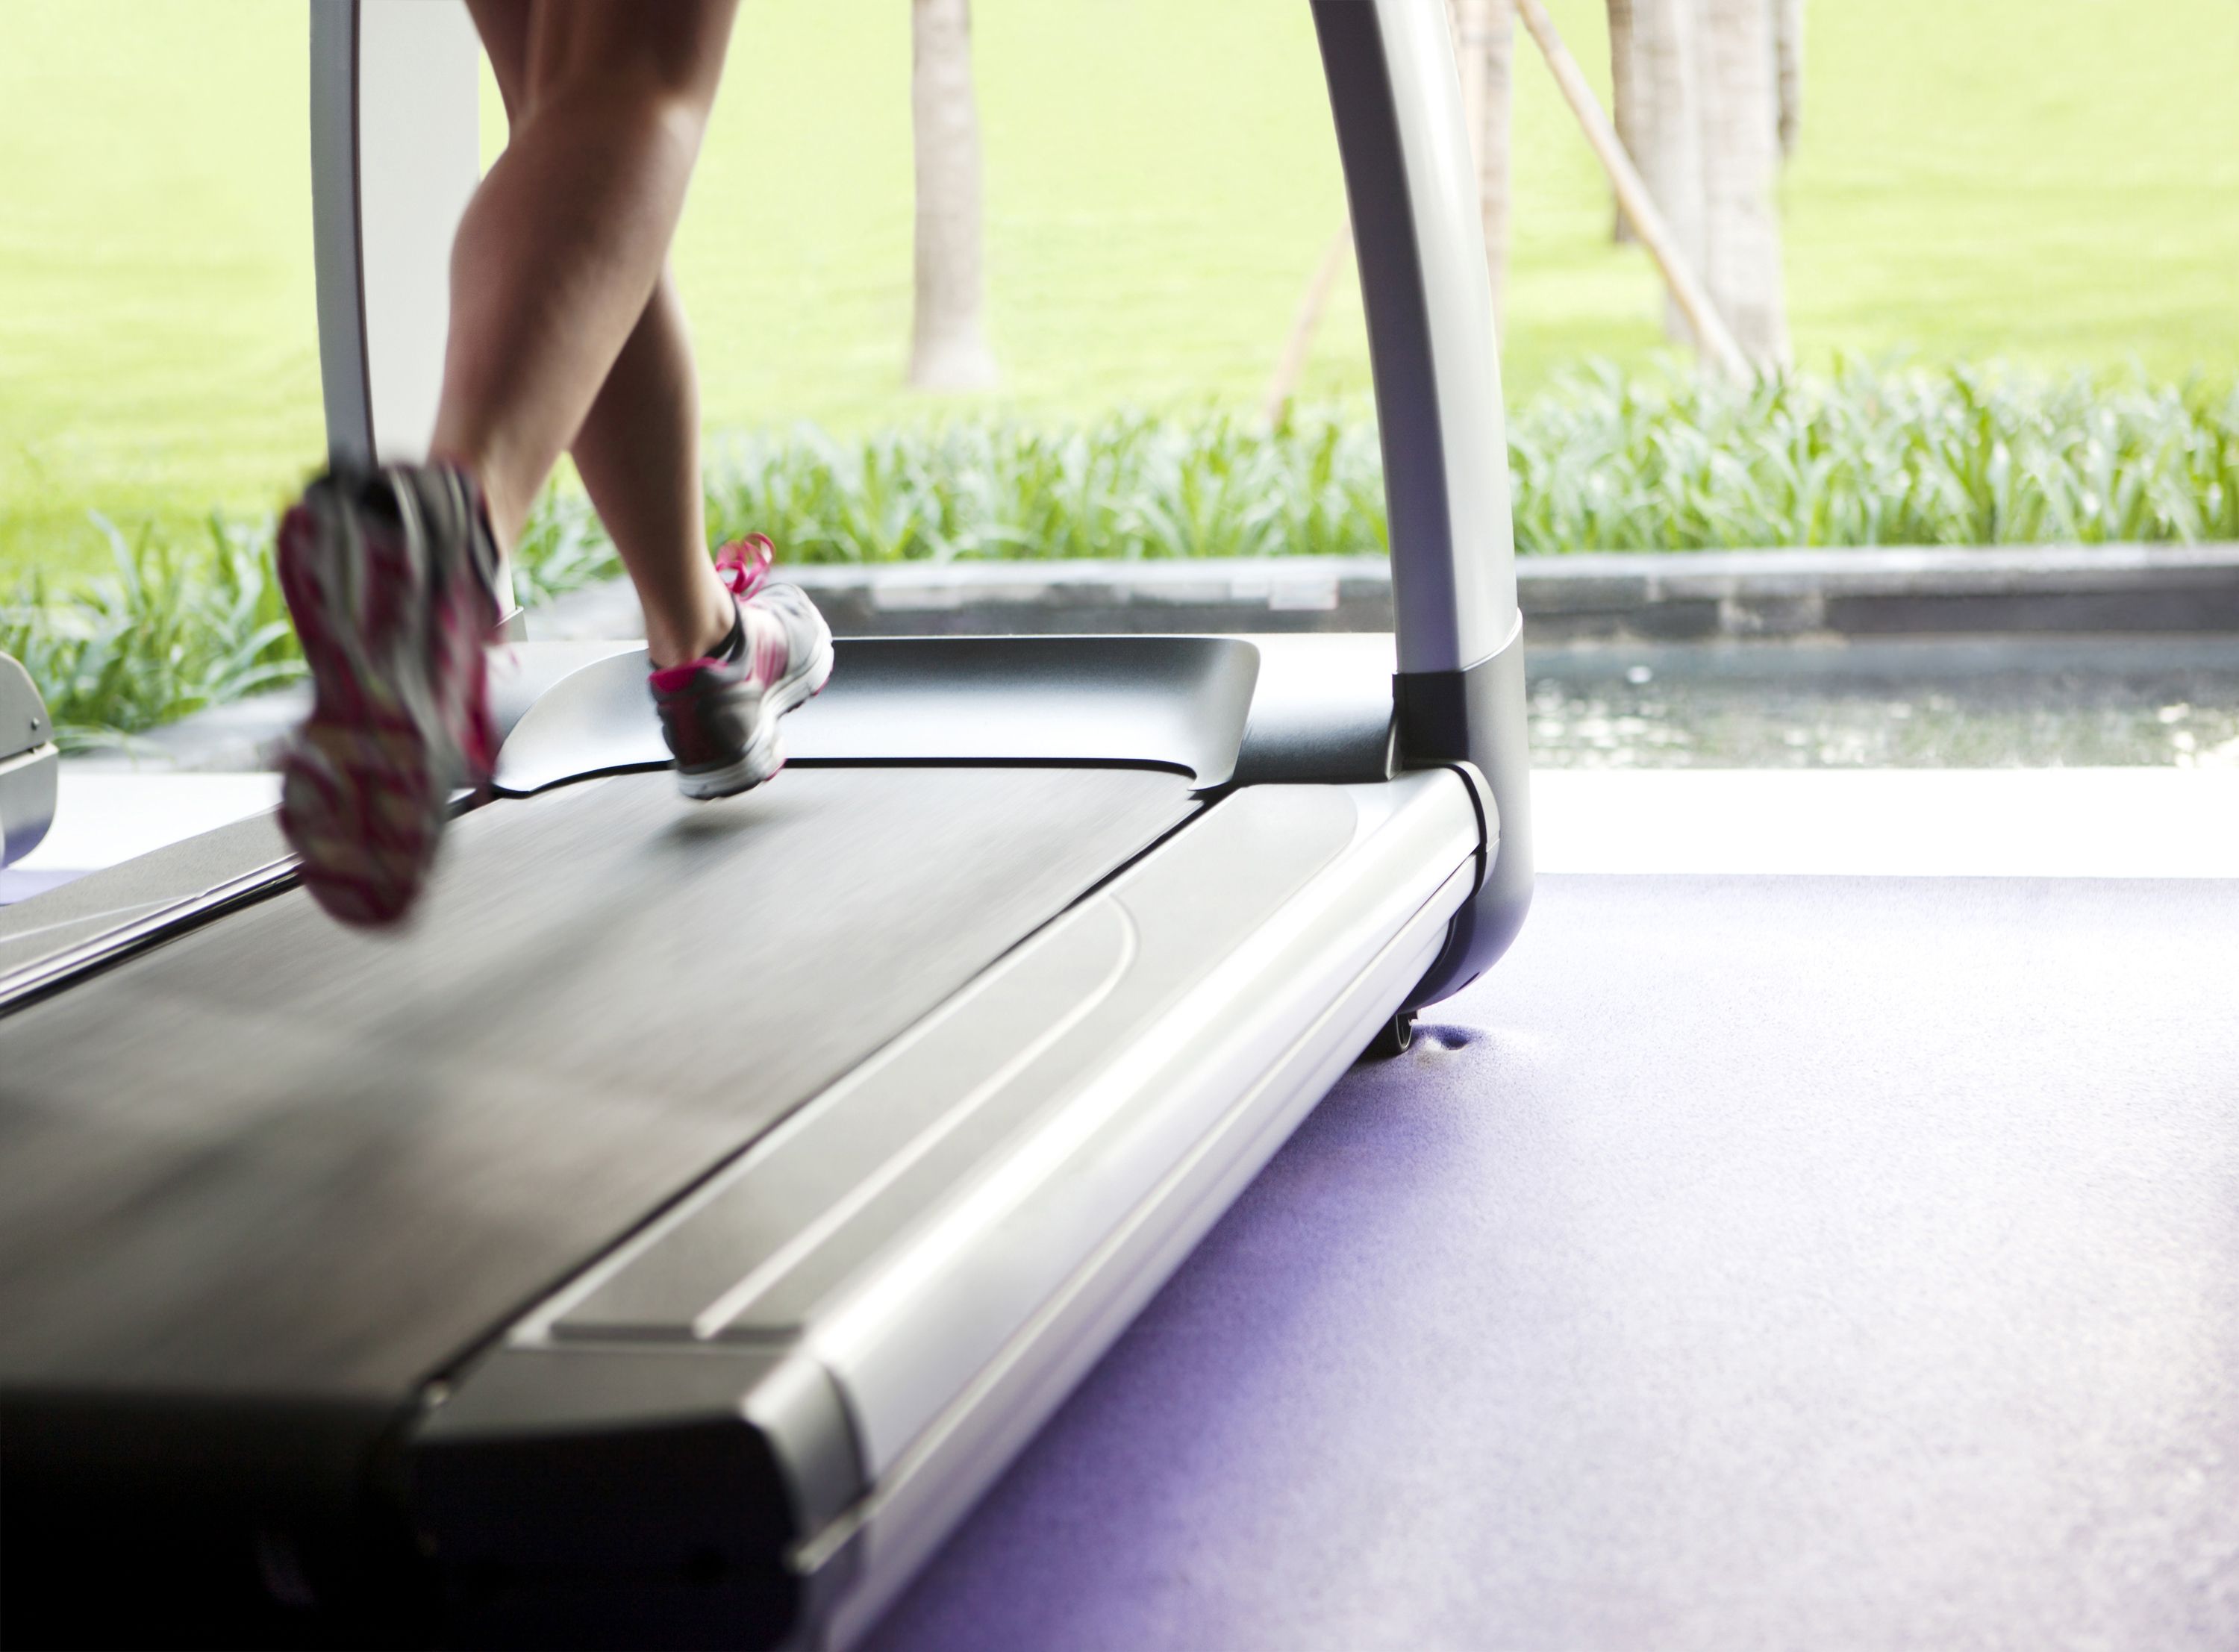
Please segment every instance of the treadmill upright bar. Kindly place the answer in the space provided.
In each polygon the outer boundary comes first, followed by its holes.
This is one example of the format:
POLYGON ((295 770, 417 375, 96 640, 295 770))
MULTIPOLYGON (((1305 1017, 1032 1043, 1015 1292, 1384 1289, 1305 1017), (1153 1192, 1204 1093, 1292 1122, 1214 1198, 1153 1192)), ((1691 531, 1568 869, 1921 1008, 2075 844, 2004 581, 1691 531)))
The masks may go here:
POLYGON ((1524 674, 1498 362, 1482 229, 1446 8, 1439 0, 1312 0, 1353 224, 1383 452, 1394 598, 1397 660, 1394 693, 1400 761, 1411 765, 1469 762, 1490 782, 1502 826, 1498 855, 1474 898, 1457 914, 1447 946, 1409 1000, 1422 1005, 1453 993, 1500 956, 1522 925, 1532 886, 1524 674))
POLYGON ((1399 671, 1403 673, 1466 669, 1501 649, 1516 624, 1517 603, 1499 365, 1473 165, 1443 0, 1313 0, 1347 189, 1369 336, 1384 458, 1399 671))
POLYGON ((315 255, 322 372, 330 461, 352 465, 421 457, 432 431, 440 390, 448 322, 449 252, 458 222, 479 179, 479 51, 469 18, 459 0, 310 0, 310 111, 315 255))

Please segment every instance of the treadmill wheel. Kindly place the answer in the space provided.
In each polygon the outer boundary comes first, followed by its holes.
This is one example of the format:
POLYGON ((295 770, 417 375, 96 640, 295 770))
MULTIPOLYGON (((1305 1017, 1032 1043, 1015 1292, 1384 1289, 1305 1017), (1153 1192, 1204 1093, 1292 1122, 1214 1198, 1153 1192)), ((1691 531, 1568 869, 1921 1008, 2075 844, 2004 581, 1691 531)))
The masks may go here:
POLYGON ((1405 1052, 1412 1045, 1416 1013, 1411 1010, 1401 1010, 1377 1032, 1364 1052, 1363 1059, 1390 1059, 1405 1052))

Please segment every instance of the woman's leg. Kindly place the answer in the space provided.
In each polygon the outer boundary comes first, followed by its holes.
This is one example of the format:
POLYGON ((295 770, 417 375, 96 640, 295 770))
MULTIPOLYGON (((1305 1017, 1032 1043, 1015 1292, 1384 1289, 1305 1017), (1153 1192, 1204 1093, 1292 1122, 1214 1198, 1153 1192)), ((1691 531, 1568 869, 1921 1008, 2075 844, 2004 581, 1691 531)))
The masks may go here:
POLYGON ((734 601, 715 573, 708 550, 700 462, 698 389, 687 326, 673 280, 665 270, 643 315, 622 348, 578 433, 571 452, 583 481, 637 588, 651 660, 657 668, 707 655, 722 643, 735 619, 734 601))
MULTIPOLYGON (((697 382, 681 305, 664 262, 652 292, 575 432, 570 448, 579 472, 640 593, 652 660, 658 667, 701 656, 718 644, 732 625, 734 607, 708 559, 699 467, 697 382)), ((555 30, 582 26, 563 17, 550 21, 551 0, 469 0, 517 142, 541 104, 554 96, 565 78, 572 51, 549 39, 555 30)), ((495 501, 505 481, 487 479, 495 517, 508 506, 495 501)), ((500 534, 510 544, 519 517, 501 518, 500 534)), ((509 506, 524 514, 534 488, 509 506)), ((454 351, 471 346, 455 326, 454 351)), ((455 451, 439 435, 438 452, 455 451)))
POLYGON ((696 415, 688 340, 663 269, 721 71, 735 0, 475 0, 475 11, 508 92, 513 137, 470 203, 453 246, 451 323, 431 463, 320 477, 282 520, 277 548, 280 578, 314 680, 313 709, 283 760, 280 820, 312 897, 344 922, 393 924, 412 907, 433 868, 455 788, 486 785, 497 760, 482 641, 495 616, 489 580, 561 452, 587 433, 585 474, 646 598, 649 634, 670 660, 648 684, 685 796, 708 799, 751 789, 783 766, 779 720, 821 688, 833 665, 829 629, 796 587, 767 581, 767 556, 719 580, 704 551, 693 437, 696 415))

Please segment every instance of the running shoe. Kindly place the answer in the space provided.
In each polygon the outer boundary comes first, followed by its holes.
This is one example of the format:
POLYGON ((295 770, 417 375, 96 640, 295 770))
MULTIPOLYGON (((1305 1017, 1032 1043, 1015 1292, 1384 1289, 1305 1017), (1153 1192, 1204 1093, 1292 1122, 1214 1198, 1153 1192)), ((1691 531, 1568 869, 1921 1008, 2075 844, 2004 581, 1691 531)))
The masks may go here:
POLYGON ((774 550, 768 538, 757 533, 722 549, 715 565, 736 602, 737 618, 728 640, 712 655, 652 672, 648 683, 666 741, 675 759, 680 789, 688 799, 706 800, 741 793, 770 780, 784 765, 779 720, 822 690, 832 671, 834 654, 829 628, 807 594, 794 585, 767 581, 774 550))
POLYGON ((315 684, 315 707, 282 760, 281 826, 301 860, 302 881, 325 911, 344 923, 371 927, 395 923, 409 909, 427 879, 457 788, 486 786, 495 760, 482 644, 498 621, 498 553, 476 483, 455 466, 395 466, 369 473, 335 472, 315 481, 282 521, 278 541, 279 578, 315 684))

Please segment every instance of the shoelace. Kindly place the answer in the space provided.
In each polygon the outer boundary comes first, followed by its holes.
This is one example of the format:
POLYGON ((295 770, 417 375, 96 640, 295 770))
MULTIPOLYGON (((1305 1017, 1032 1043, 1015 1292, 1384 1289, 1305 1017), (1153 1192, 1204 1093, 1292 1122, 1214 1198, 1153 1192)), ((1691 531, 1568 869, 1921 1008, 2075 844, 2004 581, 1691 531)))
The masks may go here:
POLYGON ((761 533, 753 533, 727 545, 719 551, 715 563, 716 570, 737 600, 744 603, 760 588, 767 578, 774 563, 774 547, 770 539, 761 533))

